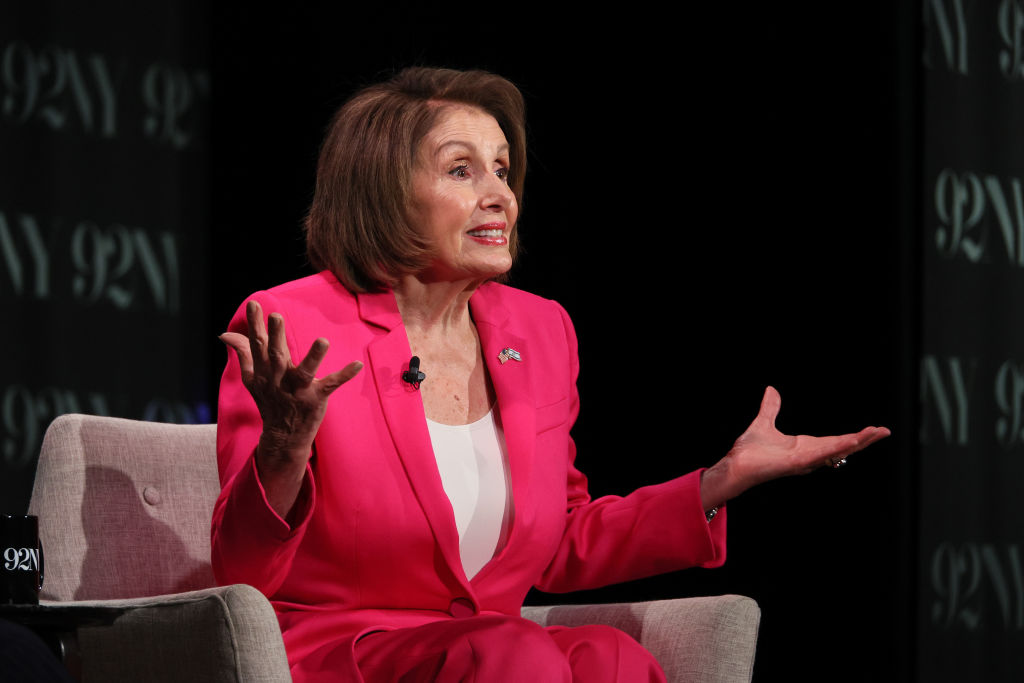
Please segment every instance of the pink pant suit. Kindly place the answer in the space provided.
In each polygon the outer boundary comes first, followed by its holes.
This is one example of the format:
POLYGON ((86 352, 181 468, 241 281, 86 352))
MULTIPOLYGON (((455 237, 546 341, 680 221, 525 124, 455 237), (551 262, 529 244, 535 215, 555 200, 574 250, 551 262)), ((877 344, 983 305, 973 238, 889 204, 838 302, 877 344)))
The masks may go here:
MULTIPOLYGON (((576 336, 567 314, 557 303, 495 283, 484 284, 469 301, 505 432, 515 517, 505 547, 469 581, 463 570, 452 507, 442 487, 419 393, 401 379, 412 353, 393 293, 350 294, 330 273, 324 272, 252 295, 266 314, 282 314, 293 360, 303 357, 317 337, 326 337, 331 345, 320 371, 326 373, 359 359, 365 369, 331 396, 290 526, 269 507, 252 458, 262 426, 254 401, 241 383, 238 362, 231 352, 220 387, 217 447, 222 488, 212 522, 212 560, 218 582, 252 584, 269 597, 278 615, 294 681, 479 681, 663 681, 651 657, 626 635, 608 627, 542 628, 518 616, 530 587, 553 592, 587 589, 693 566, 713 567, 725 562, 725 510, 706 522, 696 472, 622 496, 589 499, 586 477, 574 467, 575 447, 569 433, 578 412, 576 336), (498 356, 506 347, 518 350, 521 360, 502 363, 498 356)), ((230 323, 230 331, 247 333, 244 302, 230 323)))

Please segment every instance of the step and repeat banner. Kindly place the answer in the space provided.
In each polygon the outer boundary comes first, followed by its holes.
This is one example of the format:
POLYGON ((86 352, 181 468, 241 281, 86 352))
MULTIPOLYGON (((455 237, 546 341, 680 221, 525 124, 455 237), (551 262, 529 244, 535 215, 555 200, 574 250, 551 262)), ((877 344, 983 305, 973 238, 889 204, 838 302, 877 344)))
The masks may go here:
POLYGON ((69 411, 175 422, 211 422, 208 394, 212 369, 203 330, 208 329, 209 247, 209 26, 200 3, 166 2, 104 7, 102 3, 9 3, 0 10, 0 407, 0 512, 23 512, 27 506, 42 437, 52 418, 69 411))
POLYGON ((1024 348, 1024 3, 1020 0, 924 0, 923 177, 923 246, 920 465, 918 661, 920 681, 1024 680, 1024 348))

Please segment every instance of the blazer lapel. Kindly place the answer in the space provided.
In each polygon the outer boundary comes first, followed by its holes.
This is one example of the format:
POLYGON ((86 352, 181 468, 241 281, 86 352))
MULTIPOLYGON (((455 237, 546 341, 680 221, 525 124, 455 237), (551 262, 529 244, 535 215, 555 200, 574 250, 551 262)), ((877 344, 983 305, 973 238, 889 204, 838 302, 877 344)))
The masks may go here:
POLYGON ((400 378, 408 367, 411 351, 407 335, 392 292, 380 293, 363 293, 358 296, 361 317, 367 322, 385 328, 389 332, 370 343, 368 350, 369 369, 375 381, 383 413, 396 449, 418 501, 426 517, 444 558, 457 578, 466 583, 459 548, 459 542, 452 507, 442 485, 426 422, 422 400, 418 391, 400 378))
POLYGON ((516 510, 526 510, 530 492, 528 484, 533 461, 536 436, 534 400, 529 370, 530 349, 528 341, 508 329, 508 311, 499 303, 479 293, 470 300, 471 309, 481 342, 483 356, 497 396, 497 402, 508 453, 513 497, 513 522, 506 548, 511 546, 516 537, 516 510), (521 360, 509 359, 503 363, 499 356, 506 348, 519 352, 521 360))
MULTIPOLYGON (((369 370, 374 378, 389 431, 412 487, 445 559, 455 576, 470 590, 461 561, 457 531, 451 505, 440 479, 420 394, 401 379, 411 356, 411 348, 393 294, 389 292, 358 294, 360 314, 364 321, 387 330, 386 334, 371 342, 368 349, 369 370)), ((508 327, 509 315, 507 309, 484 291, 480 291, 470 299, 470 307, 480 337, 483 356, 496 393, 499 412, 508 452, 514 509, 512 528, 505 547, 506 551, 517 538, 516 510, 528 510, 529 485, 536 435, 534 400, 529 371, 530 348, 527 340, 513 333, 508 327), (521 360, 510 359, 503 363, 499 356, 505 348, 519 352, 521 360)), ((473 579, 485 576, 494 563, 488 563, 473 579)))

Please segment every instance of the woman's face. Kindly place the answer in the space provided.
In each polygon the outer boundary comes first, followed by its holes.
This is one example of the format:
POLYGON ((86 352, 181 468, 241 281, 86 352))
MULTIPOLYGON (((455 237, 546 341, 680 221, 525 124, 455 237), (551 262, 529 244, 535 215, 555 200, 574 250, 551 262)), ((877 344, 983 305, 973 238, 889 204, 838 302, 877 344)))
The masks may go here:
POLYGON ((429 238, 435 250, 433 261, 420 276, 429 281, 485 280, 505 272, 513 265, 507 241, 518 214, 516 199, 507 182, 509 163, 509 147, 504 135, 495 119, 481 110, 466 106, 446 106, 437 123, 420 143, 413 175, 410 214, 416 228, 429 238))

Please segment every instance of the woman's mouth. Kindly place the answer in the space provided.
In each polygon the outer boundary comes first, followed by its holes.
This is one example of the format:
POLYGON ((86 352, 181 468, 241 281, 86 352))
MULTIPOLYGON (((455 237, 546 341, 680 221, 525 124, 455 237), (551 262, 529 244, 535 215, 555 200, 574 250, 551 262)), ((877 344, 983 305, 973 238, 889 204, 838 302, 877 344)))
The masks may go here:
POLYGON ((482 226, 469 231, 465 234, 477 243, 494 246, 502 246, 507 244, 507 239, 504 233, 505 226, 502 224, 494 225, 482 226))

